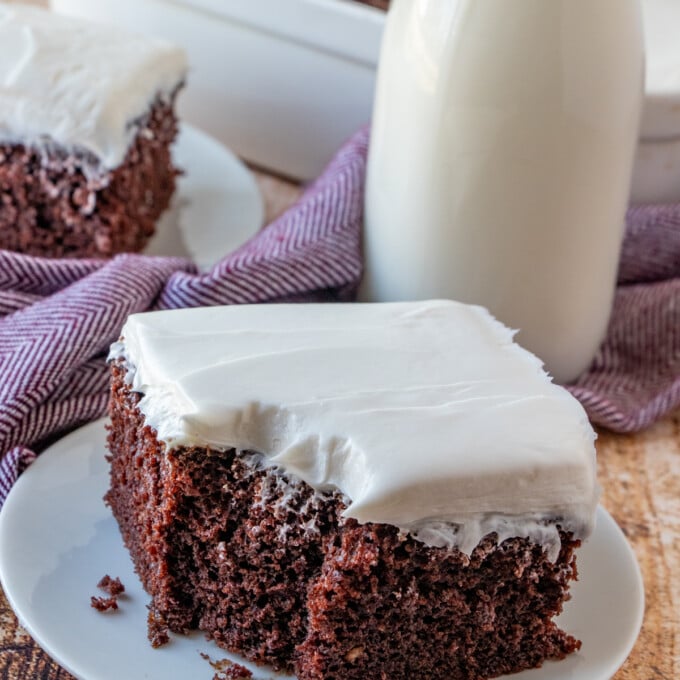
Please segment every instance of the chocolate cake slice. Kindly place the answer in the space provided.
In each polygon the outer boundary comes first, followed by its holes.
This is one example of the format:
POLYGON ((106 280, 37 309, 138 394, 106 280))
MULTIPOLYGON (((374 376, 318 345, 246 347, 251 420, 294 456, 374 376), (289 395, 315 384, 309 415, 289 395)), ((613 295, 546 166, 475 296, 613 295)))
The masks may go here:
POLYGON ((592 431, 580 403, 550 381, 537 359, 512 342, 512 333, 482 309, 447 301, 367 305, 269 305, 190 309, 130 316, 111 354, 112 382, 110 431, 111 487, 106 496, 152 604, 153 618, 179 633, 199 627, 224 648, 308 680, 483 679, 542 665, 578 650, 581 643, 554 624, 576 576, 576 549, 591 530, 598 495, 592 431))
POLYGON ((178 131, 173 103, 184 81, 187 67, 184 53, 173 45, 118 29, 61 16, 34 7, 0 4, 0 247, 32 255, 54 257, 108 257, 120 252, 141 250, 154 232, 157 219, 168 206, 174 191, 177 173, 169 149, 178 131))

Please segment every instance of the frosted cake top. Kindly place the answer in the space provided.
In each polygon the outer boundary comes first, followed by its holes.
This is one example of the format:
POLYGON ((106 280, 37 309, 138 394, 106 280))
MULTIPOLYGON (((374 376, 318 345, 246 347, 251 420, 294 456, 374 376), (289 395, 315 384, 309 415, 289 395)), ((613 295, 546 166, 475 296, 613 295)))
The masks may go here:
POLYGON ((69 151, 86 150, 96 157, 104 168, 112 169, 121 164, 137 131, 134 122, 146 113, 157 96, 168 97, 185 78, 187 69, 185 53, 179 48, 155 39, 130 33, 121 29, 74 19, 35 8, 0 4, 0 141, 39 147, 55 143, 69 151))
POLYGON ((229 306, 148 313, 130 316, 110 357, 125 359, 133 390, 143 393, 139 408, 169 448, 190 445, 258 451, 264 462, 300 477, 316 489, 337 489, 347 497, 346 515, 359 521, 390 523, 431 545, 456 545, 468 553, 488 531, 498 531, 501 539, 525 535, 544 545, 554 559, 560 543, 554 521, 581 538, 591 532, 598 491, 595 476, 594 433, 580 404, 566 390, 553 384, 538 359, 513 342, 513 333, 482 308, 448 301, 430 301, 417 303, 229 306))

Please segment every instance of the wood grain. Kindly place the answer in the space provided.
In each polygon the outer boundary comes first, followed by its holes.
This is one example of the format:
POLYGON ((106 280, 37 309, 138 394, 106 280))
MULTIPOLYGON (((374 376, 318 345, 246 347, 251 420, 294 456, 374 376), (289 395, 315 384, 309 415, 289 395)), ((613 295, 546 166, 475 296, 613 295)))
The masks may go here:
POLYGON ((641 433, 625 436, 602 432, 598 442, 598 470, 603 492, 602 504, 608 509, 624 532, 634 549, 642 571, 646 595, 645 619, 641 634, 629 659, 616 676, 616 680, 643 680, 680 678, 680 523, 680 411, 641 433))

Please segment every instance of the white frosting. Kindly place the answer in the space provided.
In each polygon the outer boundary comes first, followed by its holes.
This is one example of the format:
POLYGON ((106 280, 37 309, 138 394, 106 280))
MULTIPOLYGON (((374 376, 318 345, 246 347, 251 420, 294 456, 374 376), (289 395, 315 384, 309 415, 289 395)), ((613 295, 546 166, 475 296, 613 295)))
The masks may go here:
POLYGON ((84 149, 94 155, 104 168, 113 169, 122 162, 136 133, 134 122, 145 114, 156 97, 170 95, 185 78, 187 67, 185 54, 181 49, 157 40, 129 33, 120 29, 65 17, 35 8, 0 4, 0 141, 19 143, 39 147, 55 143, 69 151, 84 149))
POLYGON ((468 552, 490 531, 498 531, 501 538, 526 535, 543 544, 554 558, 560 545, 557 530, 544 521, 559 519, 562 526, 583 538, 590 532, 599 491, 595 479, 594 433, 580 404, 566 391, 550 382, 538 359, 512 342, 513 333, 480 308, 447 301, 417 303, 231 306, 158 312, 130 316, 123 330, 124 341, 113 346, 110 358, 125 358, 133 390, 143 393, 139 409, 167 446, 193 445, 260 451, 265 464, 279 467, 321 490, 339 490, 347 497, 346 515, 359 521, 391 523, 431 545, 456 545, 468 552))

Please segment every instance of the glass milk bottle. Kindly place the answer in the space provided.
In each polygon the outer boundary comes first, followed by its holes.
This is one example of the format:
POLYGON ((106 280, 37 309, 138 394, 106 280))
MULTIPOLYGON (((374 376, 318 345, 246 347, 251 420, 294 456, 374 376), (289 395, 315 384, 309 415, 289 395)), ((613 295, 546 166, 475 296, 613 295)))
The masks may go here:
POLYGON ((366 270, 360 296, 365 300, 391 301, 445 297, 486 306, 500 320, 519 331, 518 341, 539 356, 557 381, 570 381, 587 368, 604 336, 612 304, 643 92, 643 51, 640 9, 637 0, 392 0, 381 54, 368 167, 364 247, 366 270))

